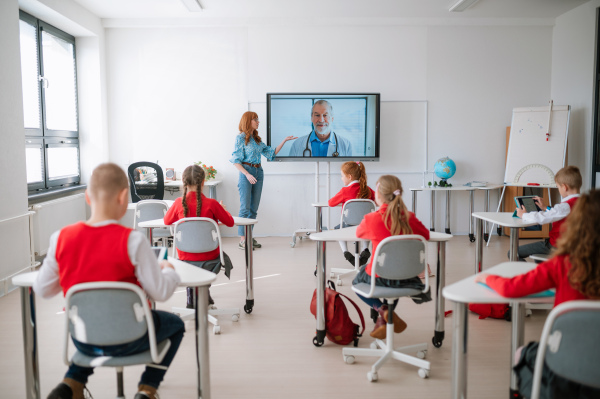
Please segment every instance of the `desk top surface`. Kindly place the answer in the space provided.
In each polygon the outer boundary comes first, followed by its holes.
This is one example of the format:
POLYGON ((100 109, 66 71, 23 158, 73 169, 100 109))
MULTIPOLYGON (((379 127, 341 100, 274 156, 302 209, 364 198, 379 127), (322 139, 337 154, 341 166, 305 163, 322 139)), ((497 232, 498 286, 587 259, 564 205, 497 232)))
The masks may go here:
MULTIPOLYGON (((145 228, 154 228, 167 227, 164 222, 164 219, 153 219, 155 220, 150 220, 138 223, 138 227, 145 228)), ((235 226, 253 225, 258 223, 257 219, 252 219, 244 218, 233 216, 235 226)), ((223 225, 220 222, 219 225, 223 225)))
POLYGON ((531 226, 539 224, 537 222, 527 223, 523 222, 522 218, 513 217, 513 212, 474 212, 472 215, 473 217, 481 219, 485 221, 490 222, 497 224, 501 226, 512 228, 518 228, 531 226))
MULTIPOLYGON (((356 237, 357 226, 352 226, 354 227, 350 227, 339 229, 330 230, 318 233, 314 233, 310 234, 309 239, 317 241, 369 241, 368 239, 364 239, 356 237)), ((430 242, 439 242, 446 241, 450 240, 453 236, 449 234, 434 232, 430 232, 430 242)))
MULTIPOLYGON (((216 279, 216 274, 171 257, 167 258, 174 267, 181 279, 179 286, 202 286, 207 285, 216 279)), ((26 287, 31 287, 38 275, 39 271, 32 271, 34 272, 23 273, 13 277, 12 282, 15 286, 26 287)))
MULTIPOLYGON (((444 297, 455 302, 464 303, 520 303, 524 302, 547 303, 554 303, 554 297, 533 297, 511 298, 503 297, 491 289, 475 282, 473 275, 445 287, 442 292, 444 297)), ((528 272, 536 267, 536 264, 529 262, 505 262, 483 271, 486 273, 494 274, 506 277, 511 277, 528 272)))

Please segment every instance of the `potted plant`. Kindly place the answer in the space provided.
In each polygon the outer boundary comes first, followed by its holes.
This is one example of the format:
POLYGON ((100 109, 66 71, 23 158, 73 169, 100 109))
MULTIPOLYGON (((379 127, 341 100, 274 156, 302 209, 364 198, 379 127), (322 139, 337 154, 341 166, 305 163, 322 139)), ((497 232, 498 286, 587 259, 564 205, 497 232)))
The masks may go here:
POLYGON ((212 166, 208 166, 200 161, 196 162, 195 163, 195 164, 201 166, 205 173, 205 181, 208 181, 215 178, 217 173, 217 170, 212 166))

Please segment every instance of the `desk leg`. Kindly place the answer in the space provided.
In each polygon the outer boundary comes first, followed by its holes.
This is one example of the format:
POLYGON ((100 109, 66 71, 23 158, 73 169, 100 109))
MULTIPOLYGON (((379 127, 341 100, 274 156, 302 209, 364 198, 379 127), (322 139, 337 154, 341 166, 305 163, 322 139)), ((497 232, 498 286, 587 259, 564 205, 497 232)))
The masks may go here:
POLYGON ((519 232, 518 228, 510 228, 510 245, 509 249, 510 255, 509 255, 511 263, 513 261, 518 261, 518 248, 519 232))
POLYGON ((21 287, 21 306, 25 367, 26 399, 40 399, 39 370, 39 365, 37 347, 37 326, 35 308, 35 295, 32 287, 21 287))
POLYGON ((146 231, 147 237, 149 241, 151 246, 153 245, 153 233, 152 228, 146 228, 146 231))
POLYGON ((472 215, 474 211, 474 194, 475 190, 471 190, 470 193, 470 203, 469 224, 469 238, 470 242, 474 242, 475 238, 473 232, 473 217, 472 215))
POLYGON ((468 318, 467 320, 468 307, 468 303, 455 303, 454 307, 453 322, 452 370, 452 399, 467 399, 467 351, 468 329, 468 318))
POLYGON ((326 333, 325 314, 325 288, 326 260, 325 262, 326 254, 326 241, 317 241, 317 258, 318 262, 317 267, 317 284, 316 291, 317 295, 316 318, 316 335, 313 339, 313 344, 318 347, 323 345, 326 333))
POLYGON ((520 399, 521 395, 518 393, 517 376, 512 369, 514 354, 519 347, 523 345, 524 337, 524 328, 525 304, 521 303, 513 303, 511 313, 512 318, 511 341, 511 350, 509 355, 510 377, 510 388, 509 397, 513 399, 520 399))
POLYGON ((247 314, 251 313, 254 305, 253 284, 253 244, 252 229, 252 225, 245 225, 245 237, 246 243, 245 247, 246 269, 246 303, 244 306, 244 310, 247 314))
POLYGON ((478 218, 476 220, 476 233, 475 237, 476 241, 475 267, 475 274, 482 271, 482 263, 483 241, 483 223, 482 219, 478 218))
POLYGON ((412 211, 416 216, 417 202, 417 192, 416 190, 412 192, 412 211))
POLYGON ((445 231, 447 234, 451 234, 450 227, 450 206, 451 194, 450 190, 446 190, 446 220, 445 231))
POLYGON ((432 190, 431 193, 431 202, 430 221, 430 231, 435 231, 435 191, 432 190))
POLYGON ((437 262, 436 296, 436 300, 435 325, 434 336, 432 340, 433 345, 437 348, 441 347, 445 333, 444 320, 445 322, 445 299, 442 294, 442 290, 445 285, 445 268, 446 246, 446 242, 437 242, 438 255, 437 262))
MULTIPOLYGON (((484 211, 484 212, 488 212, 489 210, 489 190, 484 190, 485 192, 484 211)), ((486 221, 484 225, 484 239, 487 243, 489 240, 489 235, 488 230, 489 232, 488 226, 488 222, 486 221)))
POLYGON ((210 186, 209 189, 209 198, 215 199, 215 200, 217 199, 216 186, 210 186))
POLYGON ((197 399, 210 399, 210 378, 209 355, 208 323, 206 309, 208 309, 208 286, 195 287, 195 328, 197 364, 198 373, 197 378, 197 399), (202 313, 198 309, 203 309, 202 313))

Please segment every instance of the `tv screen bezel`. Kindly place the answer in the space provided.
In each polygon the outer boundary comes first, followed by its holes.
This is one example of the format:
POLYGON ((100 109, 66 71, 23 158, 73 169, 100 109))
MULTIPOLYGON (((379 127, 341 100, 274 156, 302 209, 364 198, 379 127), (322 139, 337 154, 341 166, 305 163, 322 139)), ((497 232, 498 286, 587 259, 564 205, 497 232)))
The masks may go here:
MULTIPOLYGON (((276 93, 267 93, 266 97, 267 139, 267 145, 272 147, 271 134, 271 98, 273 95, 282 96, 282 95, 289 96, 299 95, 300 96, 312 96, 325 98, 328 96, 376 96, 375 129, 375 155, 373 156, 334 157, 330 156, 326 157, 298 157, 294 156, 276 157, 271 162, 344 162, 349 161, 378 162, 380 158, 380 125, 381 97, 380 93, 355 92, 343 93, 339 93, 329 92, 325 93, 309 92, 280 92, 276 93)), ((279 143, 275 143, 277 146, 279 143)))

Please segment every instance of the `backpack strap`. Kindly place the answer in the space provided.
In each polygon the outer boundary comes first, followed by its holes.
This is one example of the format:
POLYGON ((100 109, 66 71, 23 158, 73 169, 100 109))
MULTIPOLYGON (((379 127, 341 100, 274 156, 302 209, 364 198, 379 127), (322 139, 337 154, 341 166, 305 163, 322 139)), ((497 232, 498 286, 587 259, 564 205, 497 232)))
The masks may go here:
POLYGON ((343 294, 338 292, 338 296, 339 295, 345 298, 353 305, 357 312, 360 318, 361 323, 362 327, 362 330, 359 335, 360 337, 364 333, 365 327, 365 321, 363 315, 361 311, 354 301, 349 298, 343 294))

